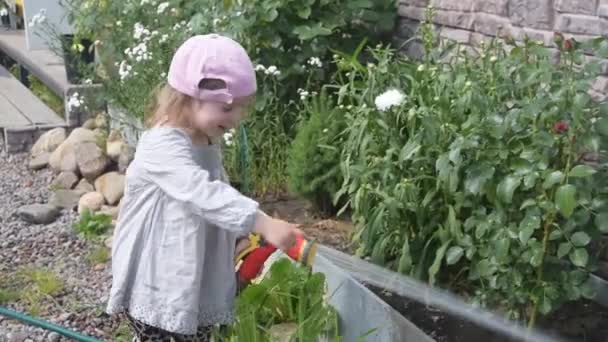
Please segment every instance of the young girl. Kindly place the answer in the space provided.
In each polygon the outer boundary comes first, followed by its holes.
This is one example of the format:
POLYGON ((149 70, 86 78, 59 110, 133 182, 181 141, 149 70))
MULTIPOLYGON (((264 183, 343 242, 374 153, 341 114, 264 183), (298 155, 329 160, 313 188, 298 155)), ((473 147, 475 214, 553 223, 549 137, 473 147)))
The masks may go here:
POLYGON ((252 231, 261 234, 270 243, 282 249, 290 248, 300 232, 295 225, 269 217, 258 209, 258 203, 242 195, 227 183, 217 142, 227 130, 235 127, 242 118, 256 91, 255 72, 252 63, 244 49, 231 39, 215 34, 192 37, 177 50, 170 67, 167 85, 159 93, 155 110, 149 124, 151 128, 142 135, 133 161, 127 171, 125 194, 113 241, 112 260, 113 281, 107 311, 124 315, 139 341, 208 341, 212 326, 231 323, 233 316, 233 304, 236 293, 234 259, 236 239, 252 231))

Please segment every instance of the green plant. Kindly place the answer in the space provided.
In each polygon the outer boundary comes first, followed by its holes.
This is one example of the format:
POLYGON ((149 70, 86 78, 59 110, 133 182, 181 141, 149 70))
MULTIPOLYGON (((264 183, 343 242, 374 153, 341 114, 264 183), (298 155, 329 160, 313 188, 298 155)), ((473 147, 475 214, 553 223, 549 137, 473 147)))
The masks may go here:
MULTIPOLYGON (((390 39, 396 16, 395 3, 389 0, 371 1, 314 0, 301 2, 288 0, 240 1, 226 1, 222 4, 211 0, 152 2, 141 4, 101 0, 64 0, 79 36, 94 37, 101 62, 98 72, 109 100, 137 118, 144 119, 152 91, 166 81, 166 75, 174 50, 190 35, 218 32, 235 38, 245 46, 255 62, 260 75, 255 110, 245 124, 248 135, 247 149, 251 155, 247 178, 251 180, 254 193, 279 192, 285 190, 287 154, 284 147, 289 145, 295 136, 300 112, 298 108, 299 87, 311 92, 327 81, 332 72, 330 60, 332 48, 350 52, 363 37, 369 37, 372 42, 390 39)), ((239 164, 226 165, 232 179, 239 180, 239 164)), ((236 158, 227 158, 228 164, 236 158)))
POLYGON ((340 157, 343 139, 341 133, 345 128, 344 111, 337 106, 324 90, 318 97, 313 97, 306 105, 303 110, 307 113, 302 116, 309 117, 299 128, 296 136, 292 143, 288 153, 288 161, 287 166, 289 190, 310 200, 320 210, 329 213, 336 213, 333 200, 343 181, 340 166, 340 157))
POLYGON ((20 297, 19 293, 13 290, 9 289, 4 289, 0 288, 0 305, 4 305, 18 300, 20 297))
POLYGON ((104 246, 98 246, 87 255, 87 261, 92 265, 104 264, 105 263, 110 259, 110 253, 109 249, 104 246))
POLYGON ((112 338, 111 340, 115 342, 130 342, 133 340, 134 336, 133 336, 129 327, 127 323, 122 322, 119 326, 113 333, 112 338))
POLYGON ((64 103, 62 98, 58 96, 53 92, 44 84, 37 78, 30 74, 28 76, 28 80, 30 84, 30 89, 34 95, 40 99, 44 103, 56 113, 63 117, 65 114, 64 103))
POLYGON ((91 212, 88 208, 84 208, 79 220, 72 225, 75 231, 81 234, 88 239, 93 239, 98 237, 102 235, 108 231, 112 226, 112 218, 110 215, 99 213, 95 213, 91 212))
POLYGON ((289 322, 297 324, 296 336, 299 341, 313 341, 322 336, 337 336, 337 316, 334 310, 325 303, 325 279, 322 273, 312 273, 303 266, 293 264, 290 260, 282 259, 274 263, 266 276, 257 284, 249 285, 237 298, 237 321, 224 335, 227 341, 269 341, 268 331, 272 325, 289 322))
POLYGON ((600 67, 595 63, 583 64, 583 49, 593 49, 600 56, 608 56, 608 41, 600 38, 583 44, 557 38, 561 58, 558 64, 553 64, 548 49, 531 40, 504 46, 499 40, 486 43, 472 56, 452 42, 437 46, 430 19, 423 27, 422 40, 426 47, 425 59, 419 64, 385 49, 372 50, 376 60, 372 66, 364 67, 354 58, 340 58, 336 86, 340 103, 352 107, 347 115, 348 137, 343 153, 343 173, 345 180, 340 194, 347 194, 358 231, 355 238, 360 242, 359 254, 370 256, 373 261, 404 273, 447 286, 471 298, 475 303, 504 311, 507 316, 534 324, 538 313, 547 314, 567 301, 593 296, 586 282, 594 263, 588 251, 589 242, 608 230, 608 193, 606 185, 605 142, 608 131, 608 105, 592 101, 587 92, 600 67))
POLYGON ((24 304, 32 315, 38 315, 42 313, 46 303, 53 301, 53 298, 61 294, 65 287, 64 283, 56 274, 49 270, 42 268, 25 267, 18 270, 13 277, 13 286, 20 288, 18 295, 18 300, 24 304))

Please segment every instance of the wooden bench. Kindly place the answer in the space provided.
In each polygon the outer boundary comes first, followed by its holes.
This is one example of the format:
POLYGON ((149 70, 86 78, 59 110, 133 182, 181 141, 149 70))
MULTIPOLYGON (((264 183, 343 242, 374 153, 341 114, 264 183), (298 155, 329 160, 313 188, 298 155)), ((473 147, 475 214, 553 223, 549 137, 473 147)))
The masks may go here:
POLYGON ((25 32, 21 30, 8 30, 6 31, 0 31, 0 50, 20 65, 46 85, 56 94, 64 99, 66 92, 71 86, 67 79, 64 63, 62 58, 58 56, 49 50, 38 50, 28 51, 26 44, 25 32))
POLYGON ((49 108, 26 87, 3 67, 0 66, 0 125, 4 138, 6 150, 11 153, 25 151, 34 144, 36 140, 43 132, 56 127, 66 127, 65 120, 49 108))

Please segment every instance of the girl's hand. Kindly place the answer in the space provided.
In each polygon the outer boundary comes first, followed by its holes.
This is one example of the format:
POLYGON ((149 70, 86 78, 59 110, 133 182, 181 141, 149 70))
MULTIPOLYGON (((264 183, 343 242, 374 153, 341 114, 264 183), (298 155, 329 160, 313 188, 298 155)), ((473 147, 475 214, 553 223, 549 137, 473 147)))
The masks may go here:
POLYGON ((254 231, 261 234, 267 242, 282 250, 287 250, 295 245, 298 235, 302 234, 299 228, 299 225, 294 224, 281 220, 270 217, 263 213, 259 213, 255 224, 254 231))

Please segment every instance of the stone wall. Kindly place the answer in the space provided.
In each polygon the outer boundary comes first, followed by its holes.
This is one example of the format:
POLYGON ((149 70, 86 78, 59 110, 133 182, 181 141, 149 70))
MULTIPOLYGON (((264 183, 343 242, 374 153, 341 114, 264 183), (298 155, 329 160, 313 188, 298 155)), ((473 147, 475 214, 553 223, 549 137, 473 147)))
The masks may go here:
MULTIPOLYGON (((473 46, 492 37, 508 35, 520 41, 526 35, 531 39, 542 41, 558 55, 553 40, 554 32, 558 32, 581 41, 603 35, 608 35, 608 0, 399 0, 400 25, 397 34, 398 40, 406 40, 413 36, 425 14, 426 6, 433 5, 436 10, 435 22, 438 26, 440 36, 473 46)), ((594 85, 594 89, 598 94, 608 94, 608 60, 602 60, 602 75, 594 85)), ((406 53, 413 54, 419 53, 419 48, 414 43, 404 47, 406 53)), ((588 60, 595 59, 591 55, 588 60)))

